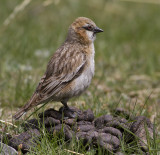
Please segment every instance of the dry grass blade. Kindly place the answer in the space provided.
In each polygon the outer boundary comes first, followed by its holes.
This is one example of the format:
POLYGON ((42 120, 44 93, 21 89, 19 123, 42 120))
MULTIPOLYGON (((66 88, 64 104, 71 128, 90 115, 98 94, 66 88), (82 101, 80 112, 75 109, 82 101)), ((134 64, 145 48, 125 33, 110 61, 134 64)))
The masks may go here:
POLYGON ((0 121, 0 122, 5 124, 8 125, 12 126, 16 128, 17 128, 17 126, 9 122, 8 122, 1 120, 0 121))
POLYGON ((160 0, 119 0, 119 1, 132 2, 141 3, 145 3, 156 4, 160 4, 160 0))
POLYGON ((66 151, 74 154, 81 155, 85 155, 77 152, 75 152, 70 150, 64 149, 66 151))
POLYGON ((24 10, 24 8, 32 1, 30 0, 24 0, 23 2, 15 7, 13 11, 9 16, 4 22, 3 24, 6 26, 12 21, 10 20, 13 20, 18 13, 23 10, 24 10))

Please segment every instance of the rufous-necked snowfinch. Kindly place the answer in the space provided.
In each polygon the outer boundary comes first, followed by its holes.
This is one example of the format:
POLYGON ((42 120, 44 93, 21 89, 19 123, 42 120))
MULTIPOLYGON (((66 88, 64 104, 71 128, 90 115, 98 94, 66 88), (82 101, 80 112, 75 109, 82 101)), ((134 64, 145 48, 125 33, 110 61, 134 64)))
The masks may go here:
POLYGON ((86 90, 86 88, 90 85, 92 78, 94 74, 94 64, 95 66, 94 57, 95 53, 94 46, 94 42, 97 33, 104 31, 97 27, 95 23, 90 19, 83 17, 79 17, 71 24, 69 28, 67 37, 65 41, 55 53, 49 62, 46 71, 44 75, 41 79, 35 91, 30 99, 13 117, 14 119, 18 119, 26 112, 37 105, 51 101, 60 101, 66 108, 70 108, 67 106, 67 101, 71 98, 79 95, 86 90))

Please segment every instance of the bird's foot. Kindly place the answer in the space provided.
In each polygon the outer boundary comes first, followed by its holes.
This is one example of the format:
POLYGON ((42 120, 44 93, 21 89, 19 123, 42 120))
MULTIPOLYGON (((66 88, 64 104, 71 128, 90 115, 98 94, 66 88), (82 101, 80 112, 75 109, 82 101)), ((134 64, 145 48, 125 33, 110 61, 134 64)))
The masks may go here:
POLYGON ((76 109, 72 107, 70 107, 66 106, 68 107, 64 106, 62 107, 58 110, 64 114, 64 117, 73 118, 77 118, 80 112, 76 109))

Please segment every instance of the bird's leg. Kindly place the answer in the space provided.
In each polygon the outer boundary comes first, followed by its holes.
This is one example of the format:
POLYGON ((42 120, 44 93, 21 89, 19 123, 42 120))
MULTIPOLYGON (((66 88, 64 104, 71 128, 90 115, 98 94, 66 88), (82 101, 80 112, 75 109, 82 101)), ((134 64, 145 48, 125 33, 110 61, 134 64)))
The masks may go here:
POLYGON ((68 107, 70 106, 68 106, 66 101, 61 101, 61 102, 64 106, 63 110, 61 111, 65 111, 66 110, 65 114, 66 112, 68 116, 70 118, 75 118, 76 116, 75 111, 72 109, 68 107), (68 111, 68 112, 67 113, 67 111, 68 111))
POLYGON ((65 109, 70 110, 70 108, 68 106, 66 101, 65 101, 60 102, 64 105, 65 109))

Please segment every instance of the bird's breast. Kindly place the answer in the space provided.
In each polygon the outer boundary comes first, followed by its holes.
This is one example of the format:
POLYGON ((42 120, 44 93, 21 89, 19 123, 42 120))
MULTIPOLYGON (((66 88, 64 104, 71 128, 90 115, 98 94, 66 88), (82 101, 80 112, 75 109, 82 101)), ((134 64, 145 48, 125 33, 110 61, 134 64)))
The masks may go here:
POLYGON ((94 55, 95 53, 94 46, 93 43, 89 49, 88 49, 87 62, 85 67, 83 71, 80 76, 75 79, 74 84, 73 90, 72 90, 74 95, 77 96, 75 95, 79 95, 90 85, 93 75, 94 77, 94 67, 95 69, 94 55))

